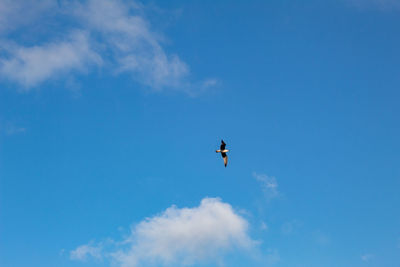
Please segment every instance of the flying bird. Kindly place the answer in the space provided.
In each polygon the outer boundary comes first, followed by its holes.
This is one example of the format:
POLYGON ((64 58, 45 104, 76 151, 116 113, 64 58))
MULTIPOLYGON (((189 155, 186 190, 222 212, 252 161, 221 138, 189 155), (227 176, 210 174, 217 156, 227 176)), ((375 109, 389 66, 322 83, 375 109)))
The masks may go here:
POLYGON ((225 149, 226 144, 222 139, 221 142, 220 149, 215 151, 217 152, 215 153, 221 153, 221 155, 223 158, 225 167, 227 166, 228 160, 227 154, 226 153, 230 150, 225 149))

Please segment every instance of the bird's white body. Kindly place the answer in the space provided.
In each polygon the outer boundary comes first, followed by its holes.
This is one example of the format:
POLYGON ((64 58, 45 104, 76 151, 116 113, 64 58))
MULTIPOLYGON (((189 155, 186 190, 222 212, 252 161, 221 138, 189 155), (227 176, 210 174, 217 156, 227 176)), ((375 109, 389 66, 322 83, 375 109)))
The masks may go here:
POLYGON ((224 150, 216 150, 217 153, 226 153, 230 151, 226 149, 224 150))

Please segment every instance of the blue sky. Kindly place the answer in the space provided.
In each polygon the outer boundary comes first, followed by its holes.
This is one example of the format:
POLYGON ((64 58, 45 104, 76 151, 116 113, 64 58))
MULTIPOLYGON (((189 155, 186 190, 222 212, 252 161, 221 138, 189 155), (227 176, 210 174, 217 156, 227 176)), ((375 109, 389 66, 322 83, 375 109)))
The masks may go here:
POLYGON ((396 0, 280 1, 97 1, 22 1, 0 0, 0 265, 5 267, 36 266, 116 266, 120 267, 153 266, 353 266, 400 266, 400 122, 400 64, 400 2, 396 0), (215 153, 222 137, 230 150, 228 167, 224 168, 221 156, 215 153))

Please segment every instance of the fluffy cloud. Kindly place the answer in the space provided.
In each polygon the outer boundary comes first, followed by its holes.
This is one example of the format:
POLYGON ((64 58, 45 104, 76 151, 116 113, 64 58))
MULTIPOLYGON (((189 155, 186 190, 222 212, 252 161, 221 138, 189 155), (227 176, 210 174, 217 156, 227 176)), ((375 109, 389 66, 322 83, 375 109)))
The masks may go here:
POLYGON ((278 190, 278 185, 277 181, 275 177, 264 175, 266 174, 261 174, 253 173, 253 177, 258 181, 259 181, 265 194, 268 199, 272 199, 278 197, 280 194, 278 190))
MULTIPOLYGON (((103 67, 114 74, 127 73, 136 81, 154 90, 160 91, 166 88, 175 89, 191 93, 204 90, 217 84, 217 79, 207 79, 201 82, 191 82, 189 66, 176 55, 167 53, 163 47, 163 39, 160 34, 153 30, 150 22, 146 19, 144 7, 138 3, 119 0, 105 0, 59 1, 57 6, 54 1, 41 0, 36 7, 31 0, 25 1, 0 0, 0 19, 1 31, 9 30, 22 25, 22 21, 30 21, 39 24, 49 17, 56 21, 61 17, 74 23, 56 24, 62 32, 82 32, 80 37, 64 36, 65 41, 52 41, 51 29, 42 26, 41 31, 45 31, 45 39, 50 41, 41 45, 25 46, 15 44, 9 45, 11 39, 5 36, 0 44, 0 70, 0 75, 29 89, 47 80, 65 73, 76 70, 80 71, 89 69, 88 67, 104 61, 103 67), (17 15, 23 10, 29 10, 25 19, 17 15), (46 12, 46 16, 41 15, 46 12)), ((24 27, 22 31, 34 31, 35 28, 24 27)), ((56 32, 57 40, 60 40, 60 34, 56 32)))
MULTIPOLYGON (((248 250, 254 245, 254 241, 247 235, 248 224, 246 220, 235 212, 231 206, 216 198, 204 198, 198 207, 190 208, 178 208, 173 206, 156 216, 147 219, 132 227, 130 235, 113 247, 108 249, 109 251, 105 253, 112 261, 122 267, 135 266, 139 266, 143 263, 168 264, 192 264, 200 262, 217 260, 224 254, 235 249, 241 249, 248 250)), ((87 244, 75 250, 74 255, 84 255, 89 255, 87 244), (76 251, 84 251, 78 254, 76 251)), ((80 259, 80 256, 75 256, 74 259, 80 259)))

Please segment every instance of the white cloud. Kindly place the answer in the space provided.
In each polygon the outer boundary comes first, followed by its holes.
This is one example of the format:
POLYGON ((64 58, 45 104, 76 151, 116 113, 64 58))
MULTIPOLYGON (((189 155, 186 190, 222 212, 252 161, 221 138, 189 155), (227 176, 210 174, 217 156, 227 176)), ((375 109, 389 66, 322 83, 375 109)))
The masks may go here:
POLYGON ((65 41, 54 42, 42 45, 29 47, 24 47, 13 44, 7 44, 3 43, 3 47, 7 51, 8 57, 0 59, 0 75, 10 80, 18 83, 27 89, 53 77, 60 74, 64 74, 73 71, 86 71, 88 67, 93 64, 99 65, 102 61, 99 55, 91 50, 87 34, 84 32, 79 31, 72 33, 65 41))
POLYGON ((122 267, 134 266, 138 266, 142 263, 171 264, 191 264, 208 261, 218 261, 226 253, 235 249, 241 249, 248 250, 256 243, 247 235, 248 225, 246 220, 235 212, 230 205, 216 198, 206 198, 201 201, 200 206, 192 208, 179 208, 172 206, 159 215, 147 219, 132 227, 130 235, 120 242, 120 245, 111 249, 106 255, 115 263, 122 267))
POLYGON ((102 34, 104 41, 108 43, 110 49, 113 54, 115 62, 120 72, 127 72, 131 74, 138 80, 146 85, 158 90, 168 87, 177 88, 189 87, 187 79, 189 72, 189 67, 176 55, 168 55, 161 45, 161 37, 156 33, 151 30, 150 23, 141 15, 142 9, 138 4, 128 4, 121 1, 95 0, 89 0, 87 3, 76 10, 76 14, 84 21, 89 28, 102 34))
POLYGON ((275 177, 264 175, 266 174, 261 174, 253 173, 253 177, 258 181, 260 182, 263 190, 265 194, 268 199, 272 199, 278 197, 280 194, 278 190, 278 185, 277 181, 275 177))
POLYGON ((361 255, 361 260, 367 262, 373 259, 374 257, 374 255, 372 254, 363 254, 365 255, 361 255))
POLYGON ((89 244, 87 245, 83 245, 78 247, 74 250, 70 252, 70 259, 75 260, 85 261, 86 260, 90 257, 97 259, 101 259, 102 258, 101 251, 102 253, 102 248, 99 246, 93 246, 89 244))
MULTIPOLYGON (((145 15, 146 8, 139 3, 120 0, 106 0, 62 1, 56 2, 48 0, 39 1, 37 6, 33 5, 37 2, 31 0, 21 1, 0 0, 0 25, 5 25, 3 31, 23 26, 22 20, 38 25, 51 17, 55 23, 60 15, 74 21, 74 23, 60 25, 62 32, 80 32, 85 37, 77 38, 66 37, 66 41, 49 41, 48 43, 29 47, 15 44, 6 46, 5 43, 10 43, 10 39, 4 38, 0 49, 8 52, 6 57, 0 54, 0 71, 2 76, 23 86, 27 90, 47 80, 73 70, 88 70, 92 63, 99 64, 101 57, 105 63, 103 67, 114 74, 127 73, 138 82, 154 90, 159 91, 168 88, 187 92, 189 94, 194 95, 216 85, 217 79, 209 79, 199 82, 192 82, 189 66, 176 54, 166 52, 163 46, 164 38, 152 28, 150 22, 145 15), (18 16, 25 10, 31 10, 26 13, 27 16, 18 16)), ((44 39, 52 40, 52 30, 48 28, 44 39)), ((23 31, 34 31, 36 27, 28 27, 24 26, 23 31)), ((46 27, 42 26, 40 31, 46 31, 46 27)), ((58 40, 60 35, 57 31, 58 40)))

